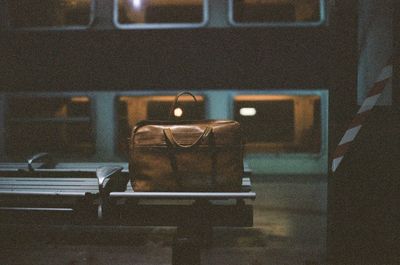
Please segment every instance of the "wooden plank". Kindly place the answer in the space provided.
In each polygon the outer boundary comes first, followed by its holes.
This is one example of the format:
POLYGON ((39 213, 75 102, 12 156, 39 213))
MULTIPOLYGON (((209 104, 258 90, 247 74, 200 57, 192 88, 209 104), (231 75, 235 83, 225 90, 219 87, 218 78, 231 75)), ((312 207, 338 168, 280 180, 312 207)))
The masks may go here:
MULTIPOLYGON (((22 195, 14 194, 6 195, 2 194, 1 199, 0 208, 7 207, 16 207, 33 208, 37 207, 48 208, 61 208, 65 207, 72 208, 79 208, 83 201, 85 201, 84 197, 80 195, 78 196, 58 196, 40 195, 22 195)), ((97 202, 93 194, 92 198, 88 198, 86 205, 96 205, 97 202)))
MULTIPOLYGON (((128 163, 120 162, 75 162, 71 163, 59 163, 58 162, 54 169, 70 169, 74 170, 86 169, 90 169, 94 170, 99 167, 106 166, 120 166, 126 169, 128 168, 128 163)), ((26 162, 20 163, 14 163, 8 162, 10 163, 0 163, 0 171, 3 169, 28 169, 27 163, 26 162)))
POLYGON ((3 187, 0 187, 0 191, 4 191, 11 190, 9 191, 16 190, 28 190, 47 191, 57 190, 68 191, 74 190, 79 191, 83 191, 97 192, 99 191, 98 187, 92 186, 94 187, 76 187, 78 186, 73 187, 55 186, 35 186, 37 187, 29 186, 7 186, 3 187))
POLYGON ((56 169, 85 169, 83 168, 90 169, 96 169, 100 167, 107 166, 120 166, 124 168, 124 169, 128 169, 128 163, 126 162, 89 162, 77 163, 73 162, 75 163, 59 163, 56 165, 56 169))
POLYGON ((60 174, 63 175, 71 173, 71 176, 77 176, 84 173, 88 174, 92 173, 94 177, 97 169, 97 168, 107 166, 119 166, 123 167, 122 174, 129 174, 128 167, 128 163, 98 163, 92 162, 94 163, 58 163, 55 168, 49 169, 37 169, 33 172, 28 171, 28 167, 27 163, 0 163, 0 176, 7 176, 7 174, 21 174, 21 175, 25 173, 31 175, 33 174, 36 175, 39 173, 54 173, 56 176, 60 174))
POLYGON ((27 196, 31 195, 40 196, 40 195, 47 196, 56 196, 75 197, 73 196, 80 197, 85 196, 86 192, 80 191, 65 191, 61 190, 45 191, 40 191, 20 190, 14 189, 16 190, 8 191, 1 191, 0 194, 3 195, 27 195, 27 196))
POLYGON ((40 180, 47 181, 77 181, 84 182, 97 181, 97 178, 50 178, 32 177, 0 177, 0 181, 5 181, 9 180, 18 181, 25 181, 23 180, 32 181, 42 181, 40 180))
POLYGON ((14 189, 18 188, 23 189, 35 189, 39 190, 44 189, 62 189, 69 190, 73 189, 82 190, 99 190, 97 185, 90 185, 92 186, 87 185, 83 186, 75 185, 67 186, 69 185, 0 185, 0 190, 14 189))
POLYGON ((95 178, 47 178, 33 177, 35 178, 29 177, 30 178, 24 177, 12 177, 14 178, 9 177, 3 178, 5 177, 0 177, 0 184, 9 182, 16 183, 32 182, 33 183, 80 183, 84 184, 89 183, 97 183, 97 179, 95 178))
POLYGON ((69 186, 73 185, 78 186, 89 186, 98 185, 98 184, 97 180, 83 182, 85 181, 57 181, 37 180, 6 180, 4 181, 0 181, 0 185, 60 185, 58 186, 63 185, 69 186))
MULTIPOLYGON (((242 186, 244 187, 251 186, 251 179, 248 177, 243 177, 242 180, 242 186)), ((131 182, 129 180, 128 185, 129 188, 131 186, 131 182)))
POLYGON ((8 120, 9 122, 14 123, 45 123, 49 122, 58 123, 66 123, 85 122, 90 122, 90 117, 66 117, 68 118, 62 117, 51 117, 49 118, 12 118, 8 120))
MULTIPOLYGON (((124 168, 124 169, 128 169, 129 165, 128 163, 124 162, 85 162, 83 163, 76 162, 72 163, 58 163, 53 170, 55 169, 62 170, 70 170, 74 171, 79 170, 94 170, 100 167, 107 166, 120 166, 124 168)), ((22 163, 13 163, 9 162, 11 163, 0 163, 0 171, 3 169, 28 169, 28 167, 26 162, 22 163)), ((244 164, 244 172, 251 172, 251 170, 249 166, 245 163, 244 164)))
MULTIPOLYGON (((98 186, 97 179, 71 178, 66 179, 52 178, 0 178, 0 194, 10 194, 13 192, 20 194, 26 192, 33 195, 44 193, 48 194, 53 193, 83 192, 98 193, 98 186)), ((125 192, 117 193, 112 193, 113 196, 132 197, 140 196, 144 198, 147 193, 147 197, 157 197, 155 198, 164 197, 171 198, 175 193, 149 193, 151 192, 142 193, 134 192, 129 181, 125 192)), ((243 178, 242 183, 242 191, 236 196, 249 196, 250 199, 249 193, 251 189, 251 182, 249 178, 243 178)), ((207 193, 202 192, 200 193, 178 193, 178 198, 182 197, 194 197, 199 196, 194 194, 203 194, 200 196, 210 196, 213 194, 217 197, 224 197, 224 195, 216 195, 216 193, 207 193)), ((226 192, 225 197, 230 195, 226 192)))
MULTIPOLYGON (((60 183, 67 185, 79 184, 80 185, 97 185, 97 179, 93 178, 8 178, 0 177, 0 185, 7 184, 15 183, 18 184, 23 184, 32 183, 32 185, 34 185, 38 183, 49 183, 49 185, 53 184, 53 183, 57 185, 61 185, 60 183)), ((251 186, 251 183, 250 178, 244 177, 242 180, 242 186, 251 186)), ((130 180, 127 185, 130 186, 130 180)))
MULTIPOLYGON (((37 169, 33 172, 42 173, 56 173, 54 174, 61 173, 72 173, 78 175, 76 174, 83 173, 91 173, 95 174, 98 167, 94 168, 64 168, 46 169, 37 169)), ((125 174, 129 172, 128 169, 122 169, 121 173, 125 174)))
MULTIPOLYGON (((123 167, 122 174, 129 174, 128 163, 98 163, 94 162, 92 163, 59 163, 55 168, 51 169, 37 169, 34 171, 38 173, 40 172, 53 173, 57 174, 58 173, 72 173, 74 176, 80 173, 95 173, 97 168, 105 166, 119 166, 123 167)), ((3 174, 9 172, 19 172, 24 173, 20 170, 28 170, 27 163, 0 163, 0 173, 3 174)), ((252 171, 247 164, 244 164, 244 176, 250 176, 252 171)), ((26 173, 32 174, 32 172, 28 172, 26 173)))
MULTIPOLYGON (((92 229, 89 225, 97 225, 101 224, 101 229, 105 229, 108 226, 176 226, 184 224, 192 225, 199 222, 199 217, 206 217, 210 225, 214 226, 235 227, 251 227, 253 224, 253 209, 252 205, 245 205, 239 207, 235 205, 210 205, 208 209, 204 213, 204 208, 199 209, 190 205, 121 205, 112 209, 108 212, 107 217, 100 221, 95 218, 96 216, 91 214, 92 212, 85 216, 75 215, 65 207, 66 211, 53 211, 39 208, 31 212, 29 208, 25 211, 0 209, 0 222, 2 226, 7 225, 36 225, 32 228, 37 228, 37 225, 61 225, 64 227, 69 224, 77 228, 81 227, 83 232, 92 229)), ((24 231, 21 228, 17 231, 24 231)), ((28 227, 28 232, 32 229, 28 227)), ((87 209, 95 209, 90 207, 87 209)))
POLYGON ((200 199, 215 200, 224 199, 222 200, 229 199, 250 199, 254 200, 257 195, 253 192, 112 192, 109 197, 122 198, 127 198, 150 199, 170 199, 174 200, 179 199, 200 199))
POLYGON ((0 189, 22 188, 39 189, 86 189, 94 189, 98 190, 98 185, 58 185, 50 184, 52 185, 47 185, 33 184, 35 185, 27 184, 21 184, 17 185, 12 183, 10 184, 0 184, 0 189))
POLYGON ((10 211, 65 211, 71 212, 74 210, 71 208, 52 208, 34 207, 0 207, 0 210, 8 211, 12 210, 10 211))
POLYGON ((45 187, 39 187, 21 186, 11 186, 4 188, 0 188, 0 191, 4 191, 21 190, 41 191, 51 191, 58 190, 69 191, 73 190, 85 192, 86 191, 93 191, 98 192, 98 188, 94 187, 93 188, 83 187, 82 188, 78 187, 68 187, 66 188, 61 186, 49 187, 43 186, 45 187))

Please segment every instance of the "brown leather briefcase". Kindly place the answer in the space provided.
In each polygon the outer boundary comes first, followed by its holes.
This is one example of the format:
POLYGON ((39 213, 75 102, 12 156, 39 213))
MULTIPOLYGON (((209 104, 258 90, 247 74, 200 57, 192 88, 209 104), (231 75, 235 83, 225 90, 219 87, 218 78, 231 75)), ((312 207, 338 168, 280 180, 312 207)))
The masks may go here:
MULTIPOLYGON (((243 149, 240 124, 236 121, 226 120, 200 120, 198 121, 143 121, 138 123, 133 130, 130 141, 130 150, 129 173, 134 191, 240 191, 243 172, 243 149)), ((174 110, 180 95, 189 94, 196 100, 194 96, 186 91, 176 97, 170 113, 174 110)))

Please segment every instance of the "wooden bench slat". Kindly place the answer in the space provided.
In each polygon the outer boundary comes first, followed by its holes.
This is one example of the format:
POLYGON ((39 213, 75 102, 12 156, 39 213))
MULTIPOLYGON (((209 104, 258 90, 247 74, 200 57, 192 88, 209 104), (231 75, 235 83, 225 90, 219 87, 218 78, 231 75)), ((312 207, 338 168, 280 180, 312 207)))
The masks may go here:
MULTIPOLYGON (((33 195, 38 195, 42 194, 51 195, 63 195, 67 196, 72 193, 75 196, 84 196, 86 192, 95 194, 99 192, 98 187, 97 179, 93 178, 35 178, 31 177, 25 178, 14 177, 6 178, 2 177, 0 180, 0 195, 20 194, 33 195)), ((114 192, 110 195, 114 197, 159 198, 164 198, 173 199, 175 195, 177 199, 186 198, 205 198, 210 197, 219 198, 238 197, 251 198, 254 196, 250 193, 251 187, 251 183, 250 178, 244 177, 242 180, 242 192, 234 193, 197 192, 187 193, 182 193, 166 192, 162 193, 142 192, 143 193, 133 191, 130 181, 128 182, 126 192, 114 192)))
POLYGON ((78 186, 73 187, 55 186, 35 186, 37 187, 29 186, 7 186, 3 187, 0 187, 0 191, 9 190, 14 190, 18 189, 23 190, 35 190, 39 191, 46 190, 52 191, 50 190, 63 190, 67 191, 71 190, 90 191, 94 191, 98 192, 98 188, 93 186, 94 187, 76 187, 78 186))
POLYGON ((10 186, 8 187, 2 187, 1 186, 0 191, 15 190, 19 189, 20 190, 35 190, 40 191, 44 190, 48 191, 57 190, 63 190, 68 191, 72 190, 87 191, 94 191, 98 192, 98 188, 94 187, 66 187, 60 186, 48 187, 42 186, 44 187, 40 187, 20 186, 10 186))
MULTIPOLYGON (((62 183, 68 185, 78 184, 83 185, 97 185, 97 179, 93 178, 31 178, 33 177, 25 178, 17 178, 0 177, 0 185, 11 183, 22 184, 28 183, 32 183, 33 186, 37 183, 47 183, 51 184, 53 183, 57 183, 57 185, 62 185, 58 183, 62 183)), ((249 186, 251 185, 250 178, 243 177, 242 182, 242 186, 249 186)), ((127 184, 130 185, 130 182, 127 184)))
POLYGON ((97 179, 95 178, 50 178, 44 177, 46 178, 36 177, 0 177, 0 183, 3 181, 16 181, 14 182, 23 181, 41 181, 60 182, 66 182, 70 181, 75 182, 97 182, 97 179))
POLYGON ((97 185, 78 186, 56 185, 58 186, 52 185, 5 185, 0 185, 0 190, 15 189, 17 188, 22 189, 35 189, 39 190, 44 189, 50 189, 48 190, 55 189, 62 189, 69 190, 73 189, 82 190, 99 190, 97 185))
MULTIPOLYGON (((94 163, 59 163, 55 168, 49 169, 36 169, 35 172, 38 173, 42 172, 45 173, 55 173, 53 174, 61 173, 65 174, 66 173, 70 173, 75 175, 79 175, 79 173, 91 173, 95 174, 98 168, 104 166, 123 166, 122 174, 129 174, 128 163, 98 163, 92 162, 94 163)), ((8 172, 15 173, 17 172, 23 174, 25 169, 31 175, 33 173, 28 171, 28 167, 26 163, 0 163, 0 174, 5 174, 8 172)), ((245 163, 244 168, 244 175, 249 176, 252 171, 245 163)))
POLYGON ((0 184, 10 182, 18 183, 31 182, 40 182, 59 183, 81 183, 85 184, 86 183, 97 183, 97 179, 94 178, 90 179, 65 179, 67 180, 60 178, 56 179, 40 178, 0 178, 0 184))
POLYGON ((109 197, 128 198, 155 199, 215 199, 255 199, 255 192, 112 192, 109 197))
MULTIPOLYGON (((243 177, 242 180, 242 188, 252 187, 251 186, 251 179, 248 177, 243 177)), ((132 187, 131 184, 130 180, 127 185, 127 187, 128 189, 132 187)))
POLYGON ((0 207, 0 210, 5 211, 9 210, 14 211, 52 211, 52 212, 56 211, 69 212, 73 212, 73 209, 71 208, 53 208, 35 207, 0 207))
POLYGON ((90 186, 97 185, 97 180, 87 181, 52 181, 44 180, 40 179, 42 180, 6 180, 0 181, 0 185, 44 185, 49 186, 53 185, 60 186, 64 185, 67 186, 90 186))
POLYGON ((25 190, 21 190, 15 189, 17 190, 7 191, 1 191, 0 194, 3 195, 42 195, 61 196, 67 196, 65 197, 72 196, 77 196, 81 197, 86 195, 84 194, 87 192, 79 191, 64 191, 60 190, 46 191, 35 191, 25 190))

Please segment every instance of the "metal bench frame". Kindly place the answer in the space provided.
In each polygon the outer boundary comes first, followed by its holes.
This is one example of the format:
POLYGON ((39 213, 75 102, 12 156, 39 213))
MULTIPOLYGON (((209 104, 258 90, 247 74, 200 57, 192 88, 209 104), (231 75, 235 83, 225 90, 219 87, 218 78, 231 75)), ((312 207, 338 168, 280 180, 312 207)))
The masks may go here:
MULTIPOLYGON (((72 224, 105 225, 150 226, 177 226, 177 232, 173 242, 172 261, 174 265, 187 264, 200 264, 200 248, 210 246, 212 241, 212 231, 214 226, 251 227, 253 223, 253 208, 245 200, 254 200, 256 195, 252 190, 248 170, 243 179, 243 190, 239 192, 134 192, 128 180, 128 171, 120 166, 109 166, 97 168, 70 168, 66 169, 58 168, 47 169, 45 164, 40 164, 36 169, 33 165, 42 155, 30 160, 28 165, 0 167, 0 225, 18 219, 18 213, 29 213, 38 218, 32 219, 27 222, 42 222, 41 217, 51 214, 61 216, 59 221, 72 224), (67 176, 79 176, 83 174, 94 176, 92 178, 66 177, 67 176), (72 214, 72 221, 64 220, 72 214)), ((45 218, 54 223, 54 219, 45 218)))

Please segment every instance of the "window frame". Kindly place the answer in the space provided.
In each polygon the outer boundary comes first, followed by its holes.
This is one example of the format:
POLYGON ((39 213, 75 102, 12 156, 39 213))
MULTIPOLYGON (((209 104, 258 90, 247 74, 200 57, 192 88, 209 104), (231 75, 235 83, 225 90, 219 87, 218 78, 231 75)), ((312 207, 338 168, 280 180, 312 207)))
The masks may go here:
MULTIPOLYGON (((317 89, 313 91, 308 90, 306 91, 270 90, 240 91, 231 95, 230 102, 231 100, 231 118, 234 119, 235 105, 235 98, 242 96, 272 96, 277 95, 290 98, 290 97, 299 98, 303 96, 308 97, 318 97, 321 105, 320 120, 320 138, 321 140, 318 152, 306 151, 293 151, 289 150, 297 146, 296 139, 296 126, 294 126, 294 137, 293 142, 272 142, 250 143, 245 143, 249 148, 246 152, 246 156, 251 155, 267 154, 270 155, 305 155, 317 158, 321 158, 326 151, 327 147, 324 141, 326 132, 324 117, 327 113, 322 110, 322 106, 327 103, 327 96, 324 95, 323 89, 317 89), (263 148, 269 148, 274 150, 271 152, 265 152, 263 148), (281 152, 276 152, 283 149, 288 149, 281 152)), ((293 102, 294 106, 294 125, 296 125, 296 119, 302 118, 296 116, 296 102, 297 102, 295 98, 293 102)))
POLYGON ((234 19, 234 5, 233 0, 228 0, 228 22, 230 26, 237 27, 317 27, 325 25, 327 22, 327 0, 319 0, 320 4, 320 20, 311 22, 236 22, 234 19))
MULTIPOLYGON (((53 93, 39 92, 35 93, 17 92, 7 92, 2 94, 4 101, 4 108, 3 112, 4 118, 3 136, 5 140, 8 132, 8 120, 7 116, 9 112, 9 105, 10 99, 17 98, 34 98, 38 99, 49 98, 47 99, 56 98, 65 98, 82 97, 86 97, 89 101, 89 122, 92 130, 90 136, 92 139, 93 148, 92 152, 83 154, 76 152, 70 153, 68 154, 74 161, 78 159, 88 161, 95 157, 96 153, 96 115, 94 111, 95 98, 94 98, 92 93, 82 92, 63 92, 53 93)), ((7 152, 6 147, 7 143, 5 141, 2 152, 3 158, 0 163, 4 162, 4 157, 7 160, 13 157, 12 153, 7 152)), ((64 153, 54 152, 50 152, 55 157, 62 156, 64 153)))
POLYGON ((7 2, 4 3, 6 8, 6 25, 5 29, 7 30, 16 31, 58 31, 79 30, 87 30, 91 28, 94 22, 95 18, 95 14, 96 4, 97 0, 90 0, 91 3, 90 6, 89 23, 86 25, 82 25, 50 26, 43 26, 21 27, 13 27, 10 23, 10 16, 8 10, 8 6, 7 2))
POLYGON ((119 22, 119 15, 118 4, 119 0, 114 0, 113 17, 113 22, 114 26, 118 29, 174 29, 201 28, 206 26, 209 22, 209 0, 203 0, 203 21, 199 23, 139 23, 123 24, 119 22))

